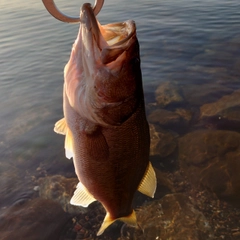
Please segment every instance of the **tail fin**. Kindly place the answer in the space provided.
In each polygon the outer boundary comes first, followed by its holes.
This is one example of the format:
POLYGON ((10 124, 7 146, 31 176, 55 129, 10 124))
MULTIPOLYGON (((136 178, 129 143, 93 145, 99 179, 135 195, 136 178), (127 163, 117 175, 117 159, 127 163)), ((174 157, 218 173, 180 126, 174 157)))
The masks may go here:
POLYGON ((99 230, 97 234, 97 236, 101 235, 105 230, 108 226, 109 226, 114 222, 117 220, 120 220, 128 224, 133 226, 137 226, 136 214, 134 210, 133 211, 129 216, 128 216, 115 219, 113 219, 111 218, 109 213, 107 211, 107 213, 99 230))

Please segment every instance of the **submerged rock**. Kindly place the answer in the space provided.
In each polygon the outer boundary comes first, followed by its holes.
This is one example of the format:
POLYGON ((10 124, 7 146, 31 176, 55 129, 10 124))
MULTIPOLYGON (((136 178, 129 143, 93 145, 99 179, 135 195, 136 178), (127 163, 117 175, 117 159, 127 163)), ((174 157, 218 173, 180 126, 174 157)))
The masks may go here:
POLYGON ((155 110, 149 114, 148 119, 149 123, 151 123, 156 124, 166 129, 170 129, 174 131, 181 132, 185 130, 188 127, 189 123, 189 117, 186 117, 186 111, 184 111, 180 109, 176 110, 176 112, 171 111, 163 109, 157 109, 155 110))
POLYGON ((176 110, 175 108, 175 113, 177 114, 182 118, 185 123, 185 124, 189 124, 192 119, 193 115, 193 112, 187 109, 181 108, 177 108, 176 110))
POLYGON ((50 200, 40 199, 39 198, 27 202, 23 204, 14 206, 6 210, 0 217, 0 225, 1 239, 8 240, 18 239, 31 240, 58 240, 61 233, 61 229, 69 218, 69 215, 64 212, 59 204, 50 200))
POLYGON ((149 122, 156 123, 157 123, 162 126, 170 126, 174 124, 177 124, 181 122, 181 117, 177 114, 171 111, 170 111, 163 109, 157 109, 150 114, 148 118, 149 120, 149 122))
POLYGON ((176 84, 169 82, 165 82, 161 84, 160 84, 156 90, 155 93, 157 104, 161 106, 161 107, 165 107, 169 105, 182 103, 184 100, 181 92, 181 88, 176 84))
POLYGON ((93 240, 111 240, 116 239, 120 236, 120 232, 122 224, 122 222, 118 221, 114 223, 108 228, 106 229, 102 235, 98 236, 96 236, 97 233, 101 225, 103 220, 106 213, 104 209, 100 203, 96 201, 88 206, 87 211, 86 213, 81 213, 69 220, 64 227, 62 233, 61 237, 57 240, 93 240))
POLYGON ((179 139, 179 155, 180 165, 192 183, 198 186, 202 186, 208 189, 214 193, 220 198, 228 201, 240 207, 240 154, 240 134, 236 132, 219 130, 206 130, 202 131, 197 131, 187 134, 179 139))
POLYGON ((224 127, 225 126, 234 127, 239 130, 240 130, 240 90, 238 90, 229 95, 226 95, 217 101, 212 103, 204 104, 200 109, 200 119, 205 120, 212 120, 216 125, 224 127))
MULTIPOLYGON (((17 169, 13 167, 11 168, 13 169, 6 169, 6 171, 2 171, 0 174, 0 208, 9 206, 17 204, 21 202, 22 203, 32 198, 35 193, 33 189, 34 185, 32 181, 29 176, 25 176, 22 172, 17 169)), ((5 165, 3 165, 1 163, 0 167, 5 165)))
POLYGON ((205 83, 207 84, 202 84, 198 85, 194 84, 190 85, 186 85, 183 89, 183 93, 186 100, 189 104, 193 105, 200 106, 207 103, 216 101, 217 100, 223 96, 232 92, 232 89, 222 85, 214 83, 205 83))
POLYGON ((141 240, 170 239, 185 239, 198 240, 213 239, 213 232, 207 220, 204 215, 195 208, 187 196, 183 194, 179 193, 177 194, 169 194, 164 197, 160 200, 151 202, 140 208, 137 212, 137 217, 140 228, 138 229, 125 225, 122 230, 122 240, 133 239, 141 240))
POLYGON ((157 199, 161 199, 163 197, 167 194, 174 193, 175 191, 174 184, 167 174, 166 173, 161 171, 156 168, 154 168, 157 180, 157 188, 154 197, 155 201, 157 199))
POLYGON ((83 212, 86 212, 86 208, 85 208, 78 206, 74 206, 70 204, 70 200, 73 195, 73 193, 75 190, 78 182, 77 178, 66 178, 62 176, 58 175, 54 175, 56 176, 52 176, 40 179, 39 192, 40 197, 53 200, 59 203, 66 212, 75 214, 83 212))
POLYGON ((150 155, 158 155, 161 157, 166 157, 173 153, 175 150, 177 146, 177 139, 178 135, 162 129, 155 125, 151 124, 149 125, 150 129, 151 144, 150 147, 150 155))

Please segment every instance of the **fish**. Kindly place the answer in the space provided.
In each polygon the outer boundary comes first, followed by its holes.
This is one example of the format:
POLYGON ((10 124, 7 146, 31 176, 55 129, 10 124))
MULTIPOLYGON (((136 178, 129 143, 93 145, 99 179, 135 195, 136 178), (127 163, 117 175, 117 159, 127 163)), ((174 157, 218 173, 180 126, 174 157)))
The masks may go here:
POLYGON ((149 152, 150 144, 149 127, 146 117, 140 60, 139 45, 136 33, 136 23, 132 20, 101 25, 94 14, 91 4, 85 2, 80 9, 80 25, 76 40, 73 45, 69 60, 64 69, 63 102, 63 118, 56 122, 54 129, 56 133, 65 135, 65 154, 68 159, 73 158, 74 168, 79 181, 70 203, 74 205, 86 207, 96 200, 102 204, 106 211, 106 215, 97 235, 101 235, 114 221, 120 220, 133 226, 137 226, 136 214, 133 208, 133 198, 137 190, 150 197, 154 197, 157 183, 154 169, 149 160, 149 152))

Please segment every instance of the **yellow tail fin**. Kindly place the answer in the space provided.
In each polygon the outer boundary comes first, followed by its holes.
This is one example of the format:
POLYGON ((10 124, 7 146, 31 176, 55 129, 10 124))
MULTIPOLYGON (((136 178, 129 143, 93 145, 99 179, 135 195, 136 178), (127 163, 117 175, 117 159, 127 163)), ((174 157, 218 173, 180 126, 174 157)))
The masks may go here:
POLYGON ((109 226, 114 222, 117 220, 120 220, 128 224, 133 226, 137 226, 136 214, 134 210, 133 211, 129 216, 128 216, 115 219, 113 219, 111 218, 109 213, 107 213, 99 230, 97 234, 97 236, 101 235, 105 230, 108 226, 109 226))

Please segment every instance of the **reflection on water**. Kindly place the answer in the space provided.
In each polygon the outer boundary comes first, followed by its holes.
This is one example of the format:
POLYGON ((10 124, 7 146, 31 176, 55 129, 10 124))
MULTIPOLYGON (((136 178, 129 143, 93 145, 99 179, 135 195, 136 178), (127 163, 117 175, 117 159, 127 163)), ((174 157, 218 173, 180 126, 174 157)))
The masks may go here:
MULTIPOLYGON (((239 12, 240 4, 238 0, 222 1, 208 0, 134 1, 108 1, 99 15, 99 20, 104 23, 132 19, 136 21, 141 49, 142 68, 148 118, 150 123, 152 140, 151 151, 151 159, 158 173, 159 186, 156 196, 159 202, 149 203, 139 211, 139 223, 147 235, 126 227, 121 230, 121 224, 116 224, 101 239, 117 239, 116 233, 122 233, 122 239, 154 239, 158 238, 166 239, 174 236, 161 233, 160 228, 168 226, 169 232, 178 232, 178 236, 192 234, 190 239, 239 239, 240 233, 239 193, 240 149, 240 110, 240 80, 240 17, 239 12), (180 233, 176 230, 178 225, 167 226, 172 220, 170 212, 173 208, 181 217, 188 216, 191 220, 180 233), (184 196, 177 195, 173 192, 190 195, 189 202, 182 206, 184 196), (159 215, 155 215, 157 206, 161 206, 159 215), (197 215, 203 224, 199 224, 193 215, 197 215), (177 208, 177 201, 186 212, 177 208), (166 207, 167 202, 171 202, 172 208, 166 207)), ((58 22, 49 15, 40 1, 13 2, 2 0, 0 4, 1 25, 0 52, 1 77, 0 82, 0 138, 0 209, 2 239, 16 239, 12 232, 25 226, 30 227, 18 232, 18 239, 93 239, 94 231, 98 229, 104 213, 99 205, 95 205, 75 215, 69 209, 69 215, 62 210, 68 211, 69 186, 76 181, 72 163, 66 160, 63 153, 62 139, 52 131, 53 125, 62 115, 62 96, 63 68, 68 59, 71 47, 78 30, 78 25, 70 25, 58 22), (49 224, 47 216, 50 212, 53 216, 57 213, 58 223, 49 224), (37 212, 31 211, 37 204, 44 216, 39 220, 37 212), (27 220, 31 216, 36 225, 32 226, 27 220), (44 226, 46 232, 34 230, 44 226), (60 203, 54 206, 52 199, 60 203)), ((60 0, 56 2, 60 9, 70 15, 78 15, 80 1, 66 1, 60 0)), ((139 206, 150 200, 137 195, 135 205, 139 206)), ((184 220, 179 218, 176 222, 180 224, 184 220)))

